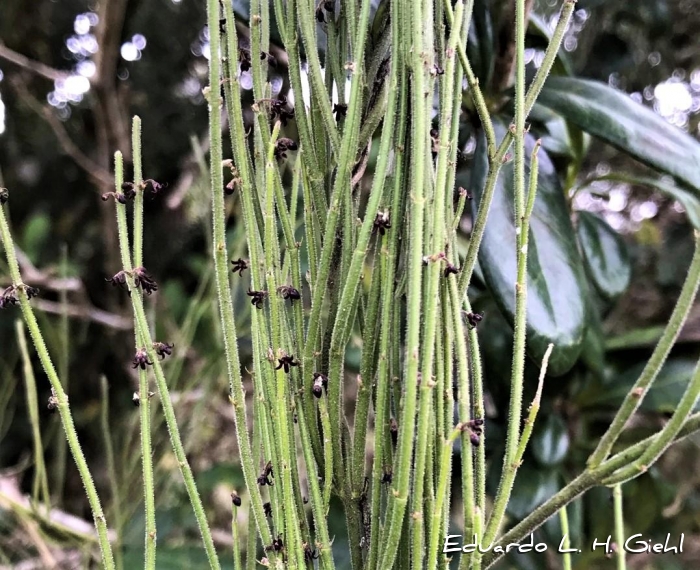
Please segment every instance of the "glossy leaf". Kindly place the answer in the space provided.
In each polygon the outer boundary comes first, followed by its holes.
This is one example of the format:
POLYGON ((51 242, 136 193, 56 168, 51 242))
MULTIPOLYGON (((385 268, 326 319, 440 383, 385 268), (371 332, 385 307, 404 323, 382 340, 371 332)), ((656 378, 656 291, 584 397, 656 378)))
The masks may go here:
POLYGON ((494 65, 494 35, 489 4, 488 0, 474 0, 472 23, 470 27, 466 51, 474 72, 478 79, 482 89, 486 88, 490 83, 494 65))
POLYGON ((535 430, 531 442, 531 448, 534 456, 541 465, 552 466, 561 462, 567 454, 569 447, 569 437, 567 427, 565 423, 559 415, 553 414, 549 414, 542 418, 535 425, 535 430))
POLYGON ((626 245, 619 234, 610 227, 605 220, 588 212, 579 212, 577 234, 588 272, 598 292, 605 298, 610 300, 616 298, 626 290, 630 282, 631 272, 630 260, 626 245))
POLYGON ((671 175, 692 188, 696 196, 700 196, 700 144, 686 133, 673 126, 651 110, 635 102, 623 93, 599 82, 567 77, 551 77, 547 82, 538 99, 539 103, 556 111, 585 130, 660 171, 671 175))
POLYGON ((538 468, 531 465, 523 465, 519 470, 514 485, 512 495, 507 507, 507 512, 517 520, 521 520, 558 491, 561 486, 559 473, 555 470, 538 468))
MULTIPOLYGON (((527 345, 529 355, 539 365, 549 342, 555 346, 548 368, 550 375, 562 375, 571 368, 580 354, 586 326, 585 278, 572 224, 561 186, 553 165, 546 152, 541 148, 537 196, 531 221, 528 263, 527 345)), ((514 285, 516 281, 516 241, 513 205, 513 163, 503 165, 497 184, 479 254, 479 261, 487 284, 501 311, 512 326, 514 320, 515 302, 514 285)), ((475 216, 485 184, 488 168, 485 140, 481 135, 475 152, 471 185, 474 195, 472 208, 475 216)), ((526 153, 528 158, 536 140, 529 135, 526 140, 526 153)), ((505 126, 496 122, 496 133, 499 138, 505 133, 505 126)), ((529 171, 529 159, 525 167, 529 171)))

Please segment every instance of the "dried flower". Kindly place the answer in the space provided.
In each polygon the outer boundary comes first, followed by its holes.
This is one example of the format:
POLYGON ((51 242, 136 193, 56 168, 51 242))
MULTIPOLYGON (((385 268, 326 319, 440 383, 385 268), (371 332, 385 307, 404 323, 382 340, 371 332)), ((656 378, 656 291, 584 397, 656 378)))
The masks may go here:
POLYGON ((391 468, 389 467, 390 468, 385 468, 380 483, 385 484, 383 483, 390 484, 393 480, 393 473, 391 468))
POLYGON ((134 278, 135 286, 142 289, 144 293, 150 296, 153 292, 157 291, 158 287, 156 282, 153 279, 148 273, 144 267, 138 267, 134 268, 132 273, 134 278))
POLYGON ((273 68, 277 68, 277 59, 271 54, 267 52, 261 51, 260 55, 260 59, 263 61, 267 60, 269 66, 273 68))
POLYGON ((153 347, 157 355, 163 360, 167 356, 171 356, 174 344, 170 344, 161 342, 154 342, 153 347))
POLYGON ((272 510, 271 503, 267 502, 263 504, 264 513, 266 517, 272 517, 272 510))
POLYGON ((154 195, 158 194, 161 190, 167 187, 167 183, 160 183, 152 179, 145 179, 142 184, 145 190, 150 191, 154 195))
POLYGON ((57 395, 54 389, 52 387, 51 389, 51 394, 48 400, 47 408, 52 414, 56 410, 59 404, 59 399, 58 401, 57 395))
POLYGON ((469 328, 472 329, 476 328, 483 319, 484 313, 475 313, 469 312, 465 314, 468 322, 469 328))
POLYGON ((295 151, 299 148, 297 144, 294 140, 285 137, 281 137, 276 141, 275 146, 274 154, 275 158, 279 159, 283 159, 287 157, 286 152, 289 151, 295 151))
POLYGON ((153 362, 149 358, 147 353, 144 349, 140 349, 136 351, 136 352, 134 357, 132 361, 132 368, 135 369, 139 367, 144 371, 148 365, 153 365, 153 362))
POLYGON ((315 372, 313 375, 314 380, 312 390, 313 395, 317 398, 320 398, 322 395, 324 390, 327 391, 328 381, 327 376, 319 372, 315 372))
POLYGON ((284 285, 277 288, 277 290, 285 300, 289 299, 291 304, 295 300, 300 300, 301 296, 300 292, 296 288, 286 285, 284 285))
POLYGON ((283 355, 278 360, 278 364, 275 368, 275 370, 279 370, 283 368, 285 373, 289 373, 291 367, 295 367, 299 365, 299 361, 295 360, 294 355, 283 355))
POLYGON ((295 117, 295 112, 293 107, 289 107, 287 98, 282 94, 278 99, 262 99, 257 102, 260 103, 264 102, 269 104, 270 108, 270 115, 273 122, 278 117, 283 126, 286 126, 289 120, 295 117))
POLYGON ((471 200, 473 199, 473 195, 471 191, 466 189, 462 187, 459 187, 458 191, 460 196, 465 196, 467 200, 471 200))
POLYGON ((268 461, 257 480, 258 484, 261 486, 273 486, 274 482, 270 479, 274 476, 273 473, 273 469, 272 462, 268 461))
POLYGON ((398 436, 398 423, 396 419, 392 417, 390 421, 389 430, 391 439, 394 446, 397 444, 398 436))
POLYGON ((231 261, 233 268, 232 270, 234 273, 239 272, 239 275, 242 276, 244 270, 248 268, 249 266, 247 261, 241 258, 231 261))
POLYGON ((9 197, 9 193, 7 189, 5 188, 0 188, 0 205, 4 205, 8 201, 9 197))
POLYGON ((127 199, 125 195, 121 193, 113 192, 109 192, 102 194, 101 199, 106 202, 110 197, 121 204, 127 204, 127 199))
POLYGON ((264 300, 267 296, 267 291, 253 291, 249 288, 246 294, 251 297, 251 304, 255 306, 258 310, 262 308, 262 304, 264 300))
POLYGON ((132 200, 136 195, 135 185, 131 182, 124 182, 121 186, 122 193, 127 200, 132 200))
POLYGON ((278 537, 273 539, 272 544, 264 548, 265 552, 272 551, 278 552, 282 550, 283 550, 284 546, 283 539, 282 541, 281 535, 278 535, 278 537))
POLYGON ((373 229, 379 231, 380 235, 384 236, 387 230, 391 228, 390 218, 387 211, 377 213, 376 218, 373 225, 373 229))
POLYGON ((15 287, 11 285, 5 289, 0 297, 0 310, 15 305, 19 302, 19 298, 17 296, 15 287))
POLYGON ((123 288, 127 288, 126 272, 122 270, 115 274, 113 277, 104 279, 110 283, 114 286, 118 286, 123 288))
POLYGON ((341 117, 345 117, 347 113, 348 108, 348 104, 334 104, 333 107, 333 112, 335 115, 337 120, 341 117))
POLYGON ((320 555, 318 549, 312 549, 310 545, 306 542, 303 542, 302 545, 304 552, 304 558, 305 562, 312 562, 317 559, 318 559, 320 555))
POLYGON ((445 277, 447 277, 451 274, 458 274, 460 270, 450 262, 446 262, 446 267, 444 273, 445 277))

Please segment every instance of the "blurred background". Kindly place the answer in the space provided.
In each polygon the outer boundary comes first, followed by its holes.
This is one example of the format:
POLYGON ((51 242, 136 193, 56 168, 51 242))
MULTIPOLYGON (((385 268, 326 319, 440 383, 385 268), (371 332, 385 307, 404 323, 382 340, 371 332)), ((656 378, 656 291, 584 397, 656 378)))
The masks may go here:
MULTIPOLYGON (((149 303, 158 340, 175 343, 175 354, 165 365, 180 425, 219 546, 230 544, 230 490, 243 484, 238 469, 209 251, 209 212, 207 110, 203 96, 209 55, 204 2, 181 0, 2 0, 0 23, 0 186, 10 189, 8 210, 25 281, 42 291, 33 301, 50 351, 68 391, 78 433, 109 517, 121 530, 125 569, 141 564, 143 533, 137 412, 131 400, 138 381, 130 365, 134 352, 131 313, 126 295, 104 281, 120 269, 114 211, 99 198, 113 187, 112 156, 117 148, 124 152, 130 177, 130 122, 135 113, 143 118, 144 176, 169 185, 163 193, 146 202, 145 261, 161 288, 149 303)), ((692 254, 692 233, 685 207, 652 184, 641 183, 651 172, 630 158, 589 137, 576 167, 554 124, 543 122, 544 146, 555 162, 577 232, 594 232, 599 219, 620 272, 614 283, 595 283, 591 338, 573 368, 546 384, 544 408, 508 511, 517 521, 581 470, 592 445, 647 359, 676 300, 692 254)), ((94 541, 89 509, 74 465, 67 453, 59 419, 46 409, 50 386, 32 353, 52 513, 32 509, 28 497, 35 485, 32 430, 17 329, 18 308, 0 311, 0 566, 10 568, 89 568, 94 541)), ((639 0, 633 3, 579 0, 561 61, 577 75, 606 82, 698 139, 700 132, 700 3, 696 0, 639 0)), ((630 568, 700 568, 700 457, 696 440, 675 446, 658 466, 625 487, 625 517, 630 530, 664 538, 667 532, 686 534, 683 556, 631 555, 630 568)), ((206 567, 195 524, 156 405, 154 442, 157 477, 159 568, 206 567)), ((472 292, 475 306, 487 315, 480 329, 491 415, 489 453, 497 467, 508 387, 511 332, 485 285, 477 283, 472 292)), ((631 437, 640 437, 659 427, 675 406, 700 354, 700 309, 695 307, 672 355, 634 424, 631 437)), ((607 489, 595 489, 573 505, 570 514, 574 543, 612 534, 612 506, 607 489)), ((533 5, 527 56, 533 69, 542 60, 543 35, 554 26, 561 2, 538 0, 533 5)), ((244 236, 232 201, 228 240, 231 258, 246 257, 244 236)), ((510 559, 506 564, 521 568, 558 568, 559 560, 539 557, 510 559)), ((278 45, 271 48, 279 60, 272 92, 288 91, 284 52, 278 45)), ((615 562, 586 551, 574 558, 579 568, 612 568, 615 562)), ((245 276, 234 291, 237 315, 244 324, 251 307, 243 295, 248 284, 245 276)), ((475 149, 476 135, 467 124, 461 136, 466 168, 475 149)), ((245 38, 248 15, 246 2, 235 0, 239 30, 245 38)), ((561 535, 557 523, 551 523, 537 535, 557 546, 561 535)), ((348 350, 349 374, 359 367, 360 347, 352 343, 348 350)), ((495 70, 490 91, 508 90, 508 79, 495 70)), ((249 352, 245 324, 238 330, 244 363, 249 352)), ((0 260, 0 288, 10 284, 5 260, 0 260)), ((499 10, 493 2, 492 34, 498 39, 499 10)), ((337 548, 342 551, 342 517, 337 517, 337 548)), ((466 214, 460 229, 467 240, 470 217, 466 214)))

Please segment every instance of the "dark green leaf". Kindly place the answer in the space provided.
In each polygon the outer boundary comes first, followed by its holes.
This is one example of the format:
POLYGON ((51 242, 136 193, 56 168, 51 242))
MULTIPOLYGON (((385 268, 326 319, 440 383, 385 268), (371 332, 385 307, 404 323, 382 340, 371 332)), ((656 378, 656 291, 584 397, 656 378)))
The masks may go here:
MULTIPOLYGON (((695 359, 681 358, 672 358, 665 363, 642 403, 640 409, 649 411, 670 413, 674 411, 686 389, 698 363, 695 359)), ((604 386, 598 382, 593 382, 582 391, 577 400, 581 407, 608 407, 617 408, 621 403, 638 378, 646 363, 642 362, 634 366, 604 386)), ((694 411, 700 410, 700 404, 696 404, 694 411)))
POLYGON ((537 102, 556 111, 585 130, 649 165, 674 177, 693 188, 696 196, 700 196, 700 144, 686 133, 673 126, 649 109, 635 102, 624 94, 599 82, 567 77, 551 77, 547 82, 537 102))
POLYGON ((512 495, 507 507, 507 512, 517 520, 521 520, 537 507, 556 493, 560 487, 560 477, 557 470, 537 468, 525 465, 519 469, 515 482, 512 495))
POLYGON ((579 212, 577 232, 583 255, 589 274, 599 293, 608 300, 616 298, 626 290, 629 284, 631 275, 631 267, 627 247, 620 235, 611 228, 603 219, 588 212, 579 212))
POLYGON ((474 72, 478 79, 483 89, 490 84, 494 63, 494 43, 493 28, 488 0, 475 0, 473 13, 472 24, 469 31, 469 35, 466 50, 474 72))
MULTIPOLYGON (((541 149, 537 196, 531 222, 528 263, 527 347, 529 355, 539 364, 549 343, 555 346, 548 369, 552 375, 562 375, 571 368, 580 354, 586 325, 585 279, 573 229, 561 186, 553 165, 546 152, 541 149)), ((503 166, 499 177, 479 255, 479 259, 486 283, 501 310, 512 326, 515 308, 514 285, 516 281, 516 240, 513 213, 513 164, 503 166)), ((488 169, 485 140, 481 135, 475 153, 471 187, 474 193, 473 210, 475 214, 484 188, 488 169)), ((529 156, 535 142, 533 137, 527 136, 525 155, 529 156)), ((497 137, 503 136, 506 127, 496 122, 497 137)), ((529 159, 525 167, 529 171, 529 159)))
POLYGON ((532 452, 540 464, 547 466, 552 466, 557 464, 563 460, 569 448, 569 437, 567 427, 565 423, 559 415, 549 414, 545 418, 541 418, 535 425, 535 432, 531 440, 532 452))
POLYGON ((600 316, 593 303, 589 302, 589 308, 587 322, 588 324, 581 355, 581 359, 588 368, 600 376, 603 374, 605 362, 605 337, 600 316))

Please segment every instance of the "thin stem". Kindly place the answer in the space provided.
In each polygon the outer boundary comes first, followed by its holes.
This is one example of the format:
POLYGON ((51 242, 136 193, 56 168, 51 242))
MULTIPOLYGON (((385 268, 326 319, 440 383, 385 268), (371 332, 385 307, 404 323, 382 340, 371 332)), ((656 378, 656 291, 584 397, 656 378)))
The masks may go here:
MULTIPOLYGON (((133 277, 130 276, 131 266, 128 243, 126 212, 124 206, 115 200, 119 236, 120 252, 130 291, 130 297, 135 318, 145 345, 141 348, 146 351, 149 361, 153 363, 158 390, 165 420, 170 436, 171 442, 200 531, 211 568, 218 570, 220 567, 213 541, 202 503, 198 493, 192 472, 187 459, 180 435, 166 380, 159 360, 155 352, 146 316, 140 291, 135 287, 133 277)), ((115 179, 117 192, 120 192, 121 184, 123 177, 123 160, 120 152, 115 152, 115 179)), ((219 188, 224 186, 220 183, 219 188)))
MULTIPOLYGON (((485 134, 487 143, 487 153, 490 158, 495 156, 496 150, 496 139, 494 131, 493 124, 483 93, 480 88, 479 81, 472 69, 465 50, 465 43, 459 38, 456 44, 457 53, 459 58, 470 89, 471 95, 485 134)), ((446 15, 448 24, 452 29, 454 25, 455 18, 450 0, 443 0, 444 10, 446 15)), ((466 12, 471 16, 471 9, 473 6, 473 2, 469 2, 469 10, 466 12)))
POLYGON ((132 145, 134 176, 133 184, 136 191, 134 202, 133 233, 133 262, 135 267, 143 266, 143 215, 144 189, 142 186, 143 178, 142 165, 141 120, 139 116, 134 116, 132 122, 132 145))
POLYGON ((614 520, 615 522, 615 540, 617 547, 616 555, 617 563, 617 570, 626 570, 626 554, 624 546, 625 540, 623 510, 623 503, 622 488, 621 484, 616 484, 613 488, 614 520))
MULTIPOLYGON (((443 272, 442 263, 433 262, 428 271, 424 314, 423 345, 419 407, 415 461, 415 474, 411 501, 414 506, 413 524, 413 568, 417 570, 422 566, 423 556, 423 522, 421 514, 424 490, 424 476, 429 428, 434 382, 433 377, 438 311, 439 281, 443 272)), ((455 65, 454 50, 461 31, 461 26, 457 25, 452 28, 448 43, 443 84, 445 88, 442 97, 439 135, 440 143, 437 160, 437 170, 434 195, 428 203, 433 215, 427 217, 433 221, 433 226, 426 225, 425 243, 429 245, 433 254, 442 253, 446 244, 445 234, 446 226, 445 214, 446 184, 448 177, 448 160, 452 146, 458 142, 451 139, 455 65)), ((462 1, 458 0, 455 6, 454 17, 459 24, 462 20, 464 6, 462 1)))
POLYGON ((97 532, 103 563, 106 570, 115 570, 115 565, 112 550, 109 542, 107 525, 96 488, 79 442, 70 410, 67 396, 58 377, 32 309, 23 284, 4 208, 0 206, 0 237, 5 250, 9 270, 13 285, 16 288, 23 316, 43 368, 50 382, 56 402, 56 408, 59 412, 70 450, 76 463, 81 480, 85 489, 97 532))
POLYGON ((518 456, 521 439, 521 420, 526 334, 527 296, 527 261, 529 230, 529 220, 534 204, 537 187, 538 165, 537 155, 540 145, 539 140, 534 146, 531 157, 527 208, 525 204, 524 167, 525 138, 524 123, 524 39, 525 15, 524 0, 516 0, 516 120, 514 128, 515 134, 515 214, 517 261, 516 302, 509 416, 507 431, 506 450, 503 463, 503 471, 494 503, 494 508, 486 526, 484 540, 488 545, 495 537, 505 512, 508 503, 519 464, 518 456))
MULTIPOLYGON (((474 222, 466 257, 462 267, 460 282, 460 289, 464 298, 468 289, 476 262, 479 248, 482 240, 495 187, 501 167, 507 155, 508 150, 513 139, 513 135, 509 130, 493 155, 489 153, 489 168, 483 194, 480 201, 478 213, 474 222)), ((554 33, 545 53, 542 65, 540 66, 526 95, 523 105, 525 118, 529 114, 553 65, 576 4, 576 0, 566 0, 559 17, 554 33)))
POLYGON ((538 384, 535 396, 530 406, 528 416, 525 422, 525 426, 521 436, 515 461, 515 463, 520 464, 524 456, 525 451, 533 430, 536 418, 539 411, 544 380, 548 366, 548 362, 552 352, 554 345, 550 343, 544 354, 541 366, 538 384))
POLYGON ((646 472, 651 465, 658 459, 673 442, 685 423, 700 396, 700 361, 684 394, 670 419, 654 440, 644 451, 638 459, 603 481, 607 485, 625 482, 646 472))
POLYGON ((422 1, 400 2, 401 8, 411 15, 410 36, 413 42, 408 62, 412 71, 411 100, 412 124, 411 171, 409 230, 407 256, 408 270, 405 365, 403 406, 399 428, 397 456, 395 462, 394 487, 387 516, 388 522, 383 535, 383 554, 379 568, 389 568, 393 566, 401 536, 408 496, 414 444, 414 432, 416 423, 422 301, 422 262, 424 243, 423 233, 425 210, 425 163, 428 152, 427 144, 429 115, 426 103, 426 67, 424 62, 423 17, 422 1))
MULTIPOLYGON (((148 373, 144 370, 139 369, 139 404, 142 474, 144 490, 145 530, 144 536, 145 550, 144 560, 146 570, 155 570, 156 556, 156 533, 155 498, 151 435, 151 403, 148 373)), ((136 192, 134 203, 133 228, 133 251, 134 267, 143 267, 143 226, 144 190, 142 184, 141 121, 138 116, 134 116, 132 124, 132 143, 134 167, 134 185, 136 192)), ((134 317, 135 350, 138 351, 145 343, 145 338, 136 318, 134 317)), ((128 236, 121 236, 125 240, 126 252, 128 258, 128 236)), ((127 262, 126 270, 132 270, 131 261, 127 262)), ((119 172, 115 175, 123 177, 123 172, 119 172)), ((121 184, 117 184, 117 189, 121 188, 121 184)))
POLYGON ((700 233, 696 233, 695 251, 683 286, 677 302, 666 327, 655 349, 640 376, 626 396, 609 427, 587 462, 589 466, 596 467, 607 457, 629 419, 639 407, 659 373, 677 339, 693 305, 700 283, 700 233))
MULTIPOLYGON (((334 154, 339 155, 342 145, 331 109, 331 103, 327 96, 322 73, 317 42, 314 12, 315 8, 313 0, 297 0, 299 15, 299 26, 309 66, 309 76, 312 96, 316 101, 317 107, 321 114, 328 139, 334 154)), ((355 59, 355 65, 360 65, 359 61, 355 59)))
MULTIPOLYGON (((528 536, 562 508, 591 488, 601 483, 606 477, 619 468, 632 462, 642 454, 645 449, 657 439, 659 434, 655 434, 631 446, 615 455, 594 469, 587 469, 506 533, 495 543, 488 545, 491 549, 484 557, 484 569, 492 566, 503 556, 505 552, 494 552, 496 545, 504 549, 507 544, 519 541, 528 536)), ((676 443, 689 436, 700 431, 700 413, 695 413, 686 421, 672 443, 676 443)))
MULTIPOLYGON (((559 510, 563 541, 563 548, 565 551, 570 549, 569 523, 566 505, 559 510)), ((563 552, 563 566, 564 570, 572 570, 572 558, 570 552, 563 552)))
POLYGON ((23 374, 25 383, 27 406, 32 432, 34 459, 34 479, 32 489, 32 500, 38 504, 40 491, 46 510, 50 509, 50 497, 46 469, 44 459, 39 417, 38 398, 35 377, 27 345, 23 322, 18 319, 15 324, 17 338, 23 365, 23 374))
MULTIPOLYGON (((213 250, 220 316, 224 333, 224 342, 230 391, 230 399, 234 412, 236 435, 246 487, 249 491, 254 515, 260 535, 265 545, 272 543, 272 536, 264 512, 262 499, 258 485, 247 426, 245 400, 231 296, 225 235, 225 208, 222 187, 221 159, 222 155, 221 140, 221 115, 219 107, 220 97, 218 86, 220 74, 218 57, 211 57, 210 62, 210 82, 213 99, 210 104, 211 170, 213 226, 213 250)), ((232 143, 242 181, 242 189, 245 219, 252 265, 259 261, 252 209, 252 177, 249 167, 240 95, 240 85, 238 81, 235 60, 229 56, 232 112, 230 118, 232 143)), ((231 3, 224 1, 224 13, 226 20, 226 34, 228 54, 239 53, 235 22, 231 3)), ((209 0, 207 5, 212 49, 212 54, 218 53, 219 44, 218 5, 217 0, 209 0)), ((257 280, 258 265, 251 272, 257 280)))
POLYGON ((108 476, 114 513, 117 536, 116 553, 116 563, 118 568, 121 568, 123 564, 122 555, 122 534, 124 526, 124 521, 121 506, 121 496, 119 489, 118 481, 112 437, 112 430, 110 429, 109 414, 109 385, 106 377, 103 374, 100 378, 101 408, 101 427, 105 449, 108 476))

